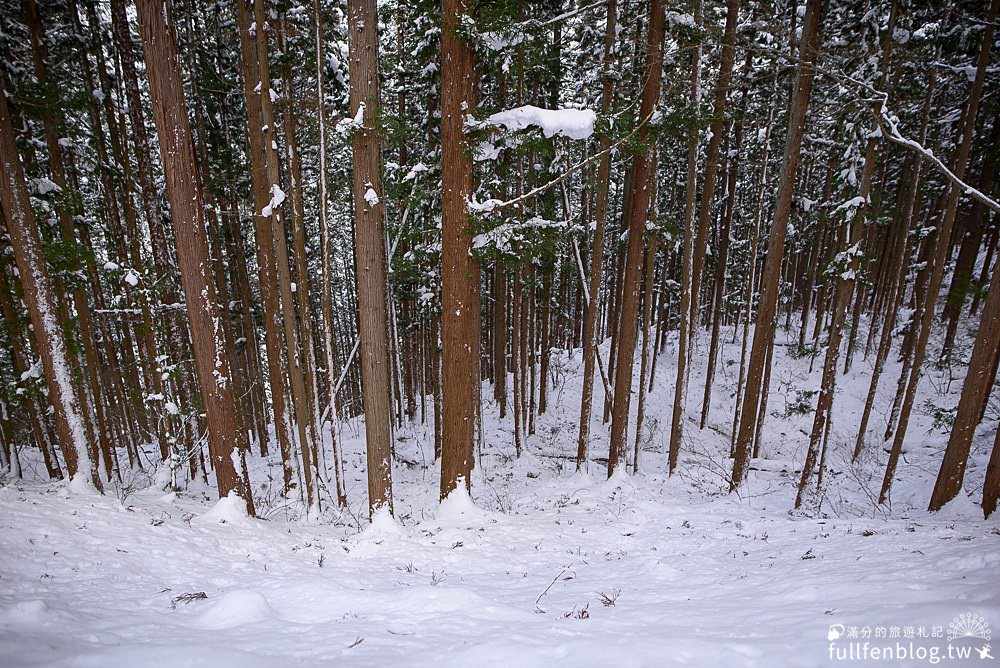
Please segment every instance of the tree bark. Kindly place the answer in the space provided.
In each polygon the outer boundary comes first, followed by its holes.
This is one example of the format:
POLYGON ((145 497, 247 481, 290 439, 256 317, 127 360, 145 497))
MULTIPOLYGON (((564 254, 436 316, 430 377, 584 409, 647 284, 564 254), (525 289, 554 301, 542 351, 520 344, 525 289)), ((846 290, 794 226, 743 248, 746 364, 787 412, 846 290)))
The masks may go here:
POLYGON ((49 276, 36 220, 31 206, 23 169, 18 154, 14 130, 3 84, 0 79, 0 196, 10 235, 23 293, 44 372, 49 402, 53 410, 59 441, 69 475, 74 482, 101 490, 102 486, 95 463, 90 456, 82 405, 76 385, 72 381, 70 359, 57 313, 55 293, 49 276))
POLYGON ((473 48, 458 34, 461 18, 468 10, 468 0, 442 0, 442 109, 441 126, 442 162, 442 450, 440 495, 442 500, 460 485, 470 490, 474 442, 476 435, 475 410, 480 392, 479 361, 480 276, 478 262, 472 257, 467 202, 473 187, 472 163, 464 137, 464 120, 475 104, 474 95, 475 73, 473 48))
POLYGON ((355 222, 355 251, 361 364, 368 464, 369 507, 372 517, 383 508, 392 514, 390 377, 386 280, 386 258, 382 177, 382 141, 375 122, 382 116, 379 94, 378 41, 375 0, 348 0, 348 15, 350 86, 350 110, 355 119, 363 119, 360 127, 354 128, 351 140, 353 159, 353 191, 355 222))
MULTIPOLYGON (((623 282, 623 293, 618 341, 617 365, 615 373, 613 412, 608 468, 608 477, 613 476, 625 457, 627 429, 629 414, 639 300, 639 286, 646 224, 650 200, 649 182, 652 176, 652 148, 636 154, 633 160, 633 188, 629 220, 628 245, 623 282)), ((664 4, 662 0, 651 0, 650 5, 645 78, 640 103, 640 122, 651 117, 659 100, 663 65, 663 49, 665 30, 664 4)), ((638 140, 641 146, 649 134, 648 127, 643 126, 638 133, 638 140)))
POLYGON ((192 134, 186 105, 174 31, 166 0, 138 0, 137 7, 155 119, 175 234, 175 241, 195 357, 196 370, 207 417, 209 433, 209 449, 216 475, 220 498, 235 493, 244 500, 248 514, 254 515, 254 506, 246 471, 245 454, 245 435, 239 431, 228 362, 226 357, 214 287, 210 278, 211 267, 204 220, 203 197, 196 179, 197 171, 192 134))
MULTIPOLYGON (((888 497, 908 427, 908 422, 916 397, 916 392, 922 372, 923 361, 935 315, 936 299, 940 291, 949 250, 951 235, 962 190, 953 184, 948 191, 947 201, 941 223, 936 233, 936 239, 919 327, 914 343, 913 356, 905 392, 879 498, 879 503, 884 503, 888 497)), ((975 77, 970 92, 953 170, 957 179, 963 179, 966 172, 973 135, 992 45, 995 20, 1000 9, 1000 0, 992 0, 985 22, 975 77)), ((952 487, 946 482, 937 498, 944 498, 952 487)))
POLYGON ((338 355, 335 336, 336 324, 333 314, 333 246, 332 229, 327 214, 328 195, 327 188, 326 143, 325 123, 326 117, 323 75, 325 64, 323 53, 323 29, 321 0, 314 0, 317 104, 319 175, 319 199, 318 210, 320 226, 322 261, 322 283, 321 306, 323 325, 322 331, 324 362, 326 369, 328 411, 327 418, 329 422, 337 499, 340 507, 345 507, 347 502, 340 445, 339 416, 336 398, 336 371, 338 355))
POLYGON ((761 281, 761 296, 757 314, 742 406, 740 426, 736 441, 733 471, 730 492, 739 487, 745 478, 751 453, 751 441, 756 430, 758 404, 767 349, 773 336, 773 325, 779 293, 779 281, 793 193, 795 187, 811 87, 815 72, 814 66, 819 50, 819 29, 824 0, 808 0, 802 34, 802 47, 799 54, 795 91, 790 106, 788 134, 786 140, 783 171, 777 195, 770 239, 761 281))
MULTIPOLYGON (((597 319, 601 303, 600 296, 601 277, 604 260, 605 233, 610 183, 611 155, 608 150, 611 144, 611 137, 603 136, 600 140, 600 151, 608 151, 603 155, 598 166, 597 185, 597 199, 595 209, 595 228, 591 250, 589 286, 589 302, 585 309, 583 327, 583 357, 584 367, 576 469, 583 470, 587 464, 591 418, 593 407, 594 370, 596 351, 599 340, 599 330, 597 319)), ((610 110, 614 94, 615 77, 612 72, 615 61, 615 45, 617 41, 617 0, 608 0, 603 60, 601 110, 604 115, 610 110)))
MULTIPOLYGON (((696 230, 695 225, 695 211, 697 192, 697 174, 699 131, 696 121, 692 120, 688 129, 687 148, 687 174, 685 184, 685 206, 683 223, 684 237, 682 248, 680 316, 678 342, 677 369, 672 410, 670 436, 668 450, 668 473, 672 474, 677 464, 683 432, 687 398, 691 356, 690 347, 698 324, 691 318, 697 309, 692 309, 696 292, 694 285, 696 230)), ((701 97, 701 82, 700 78, 702 48, 699 43, 692 49, 689 108, 699 109, 701 97)), ((695 20, 700 26, 702 2, 698 0, 696 5, 695 20)))
MULTIPOLYGON (((972 441, 976 427, 981 420, 982 408, 992 388, 996 370, 993 364, 994 357, 1000 346, 1000 262, 994 268, 981 321, 968 366, 968 373, 964 381, 955 419, 929 504, 929 511, 937 511, 958 495, 961 490, 972 441)), ((987 505, 987 493, 984 487, 984 511, 987 505)))

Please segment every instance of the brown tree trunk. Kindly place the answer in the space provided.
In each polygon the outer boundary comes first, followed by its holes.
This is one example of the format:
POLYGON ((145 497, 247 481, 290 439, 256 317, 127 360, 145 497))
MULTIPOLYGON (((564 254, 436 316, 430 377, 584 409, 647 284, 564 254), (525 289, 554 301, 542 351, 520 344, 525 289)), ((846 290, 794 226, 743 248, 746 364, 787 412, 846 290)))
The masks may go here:
POLYGON ((304 500, 309 507, 314 506, 318 498, 313 480, 315 473, 309 428, 310 418, 306 398, 305 381, 292 288, 285 224, 284 194, 280 188, 280 163, 277 140, 278 135, 270 85, 267 18, 262 0, 254 0, 255 36, 259 82, 260 117, 262 122, 263 145, 269 201, 262 213, 268 221, 272 238, 278 288, 280 295, 281 322, 283 326, 291 399, 289 417, 294 418, 305 489, 304 500))
MULTIPOLYGON (((841 272, 836 277, 829 334, 816 411, 795 501, 795 509, 801 506, 809 478, 819 455, 820 442, 829 431, 836 386, 836 377, 844 326, 850 304, 852 292, 856 290, 856 273, 859 268, 865 220, 868 211, 875 164, 882 104, 880 100, 872 110, 872 128, 867 142, 861 180, 858 191, 861 204, 854 209, 849 226, 849 238, 838 255, 846 260, 841 272)), ((896 24, 898 4, 893 1, 888 19, 888 24, 881 48, 880 71, 877 87, 881 89, 887 73, 891 56, 892 36, 896 24)), ((821 480, 823 472, 823 463, 821 459, 819 475, 821 480)))
MULTIPOLYGON (((923 361, 932 325, 934 320, 936 299, 940 291, 959 199, 962 193, 959 187, 952 185, 949 189, 943 218, 936 234, 936 239, 919 327, 914 344, 912 364, 879 498, 880 503, 886 503, 902 448, 922 371, 923 361)), ((995 20, 1000 9, 1000 0, 992 0, 985 22, 975 78, 971 87, 953 171, 957 179, 963 179, 966 171, 990 54, 995 20)), ((943 499, 950 487, 943 487, 937 498, 943 499)))
POLYGON ((723 303, 725 296, 725 284, 731 223, 734 215, 739 156, 740 147, 742 142, 742 120, 738 120, 735 124, 732 155, 728 157, 728 171, 726 183, 725 205, 718 243, 719 251, 716 268, 714 302, 708 360, 700 424, 700 428, 704 429, 709 412, 719 344, 719 332, 724 313, 723 303))
MULTIPOLYGON (((647 235, 643 305, 641 353, 637 415, 633 459, 632 458, 633 474, 639 473, 642 431, 645 418, 647 387, 646 379, 650 355, 650 332, 654 297, 655 261, 658 244, 657 232, 654 230, 647 235)), ((658 183, 656 178, 657 164, 655 155, 652 171, 653 177, 651 184, 650 220, 656 223, 658 183)))
POLYGON ((280 305, 277 289, 274 248, 270 217, 263 214, 271 199, 267 178, 260 96, 255 90, 260 80, 258 68, 256 46, 249 31, 251 22, 249 0, 237 0, 245 105, 247 109, 247 119, 251 168, 251 185, 253 193, 256 246, 268 369, 268 380, 271 391, 275 431, 282 458, 283 488, 287 493, 292 483, 294 456, 292 449, 292 420, 286 398, 287 381, 285 377, 280 305))
MULTIPOLYGON (((584 367, 576 469, 580 470, 586 467, 588 454, 590 426, 593 405, 594 365, 599 336, 597 317, 601 305, 600 295, 601 277, 604 258, 605 232, 610 182, 611 156, 609 150, 611 138, 603 135, 600 140, 600 151, 609 151, 603 155, 598 166, 597 184, 597 198, 595 210, 595 230, 591 250, 589 285, 589 301, 584 312, 583 335, 583 357, 584 367)), ((612 71, 615 61, 615 45, 617 41, 617 0, 608 0, 602 78, 602 113, 607 113, 611 107, 614 91, 615 76, 612 71)))
POLYGON ((757 273, 756 269, 764 200, 766 191, 765 187, 768 168, 768 158, 770 151, 770 134, 774 112, 774 106, 772 101, 765 130, 760 172, 757 189, 758 195, 750 235, 750 253, 746 288, 744 294, 744 303, 740 312, 745 319, 743 323, 740 364, 737 380, 737 387, 734 404, 735 405, 731 438, 731 455, 735 455, 735 446, 740 422, 742 401, 745 384, 745 376, 747 356, 747 348, 757 273))
MULTIPOLYGON (((72 297, 78 320, 83 351, 83 374, 86 378, 92 401, 88 402, 85 390, 79 395, 86 424, 96 438, 90 444, 96 460, 95 445, 100 447, 100 455, 104 462, 106 476, 109 481, 113 478, 113 463, 116 458, 109 431, 104 388, 98 373, 104 364, 97 354, 89 296, 84 288, 78 287, 72 290, 72 297), (94 423, 90 422, 88 404, 94 410, 94 423)), ((41 20, 35 0, 21 0, 28 29, 36 77, 40 87, 58 86, 49 80, 47 68, 48 55, 41 20)), ((48 154, 49 170, 53 181, 62 193, 69 193, 66 172, 56 121, 61 114, 61 101, 57 98, 54 102, 60 109, 46 111, 42 119, 43 131, 48 154)), ((79 247, 80 243, 76 236, 73 213, 69 206, 70 198, 56 206, 62 241, 72 247, 79 247)), ((87 273, 86 267, 79 267, 82 272, 87 273)))
POLYGON ((326 371, 328 411, 337 500, 340 507, 345 507, 347 502, 340 445, 339 416, 336 395, 336 373, 338 355, 335 336, 336 324, 333 313, 333 251, 332 228, 327 217, 327 181, 325 121, 326 117, 323 78, 325 63, 323 53, 322 9, 321 0, 314 0, 317 91, 317 109, 319 156, 319 202, 318 206, 320 226, 322 261, 322 284, 321 307, 323 322, 322 332, 324 361, 326 371))
MULTIPOLYGON (((652 177, 652 150, 648 149, 633 156, 633 188, 629 220, 628 243, 623 281, 622 303, 618 341, 617 366, 615 373, 613 412, 608 468, 608 477, 613 476, 626 454, 626 440, 636 340, 636 329, 644 238, 650 200, 649 182, 652 177)), ((651 117, 659 99, 663 65, 663 50, 665 23, 663 0, 650 0, 645 76, 640 105, 640 123, 651 117)), ((641 146, 649 134, 648 127, 644 126, 639 130, 638 137, 641 146)))
POLYGON ((985 518, 988 518, 995 511, 1000 500, 1000 429, 998 429, 987 468, 983 491, 983 499, 982 503, 985 518))
MULTIPOLYGON (((992 389, 996 370, 992 363, 1000 344, 1000 262, 994 269, 981 321, 968 366, 968 373, 964 381, 955 419, 929 504, 929 511, 937 511, 960 493, 973 437, 981 418, 983 405, 992 389)), ((984 486, 984 510, 987 510, 987 494, 984 486)))
MULTIPOLYGON (((124 0, 111 0, 111 15, 116 49, 121 67, 131 129, 132 147, 135 156, 143 214, 151 241, 153 272, 161 289, 161 301, 165 304, 178 303, 176 276, 167 241, 170 234, 170 223, 161 215, 160 200, 155 183, 150 157, 152 153, 146 129, 146 123, 135 65, 139 60, 134 51, 124 0)), ((176 317, 168 311, 161 315, 166 344, 164 352, 170 362, 178 360, 188 345, 176 317)), ((177 417, 165 417, 163 423, 166 430, 165 438, 177 448, 189 449, 193 445, 188 432, 182 429, 177 417)), ((179 376, 171 381, 181 404, 180 396, 185 379, 179 376)), ((154 383, 154 394, 166 396, 169 383, 162 383, 158 390, 154 383)), ((152 337, 152 318, 148 328, 152 337)), ((139 252, 137 247, 132 250, 134 256, 139 252)))
POLYGON ((493 284, 493 363, 494 397, 499 409, 499 416, 502 420, 506 416, 507 408, 507 391, 506 387, 507 373, 506 355, 507 345, 507 319, 506 315, 507 289, 507 281, 505 268, 503 260, 499 260, 494 263, 493 284))
POLYGON ((101 491, 102 486, 95 462, 91 459, 82 406, 77 387, 73 382, 70 358, 57 312, 56 297, 49 275, 36 220, 31 206, 23 169, 18 154, 13 126, 4 88, 0 79, 0 198, 13 248, 24 299, 32 325, 38 354, 42 362, 50 405, 53 410, 59 441, 70 477, 78 484, 91 485, 101 491))
MULTIPOLYGON (((909 233, 915 219, 914 212, 920 186, 922 162, 922 157, 917 154, 910 167, 907 189, 897 223, 899 230, 895 242, 894 253, 896 257, 891 274, 888 279, 891 283, 892 298, 886 311, 879 344, 874 363, 865 405, 859 427, 852 459, 857 459, 863 450, 867 429, 877 392, 879 381, 893 341, 897 315, 903 299, 908 264, 906 260, 910 255, 909 233)), ((923 146, 926 139, 936 78, 931 71, 922 114, 921 126, 918 136, 918 142, 923 146)))
POLYGON ((473 49, 458 33, 461 18, 468 10, 468 0, 442 0, 442 109, 441 122, 442 168, 442 424, 441 499, 445 498, 461 484, 469 491, 476 427, 475 412, 480 389, 479 372, 479 265, 471 254, 471 236, 468 231, 467 202, 473 187, 472 163, 464 138, 464 118, 475 106, 474 94, 475 74, 473 49))
POLYGON ((697 235, 694 250, 691 281, 690 326, 690 335, 692 339, 697 328, 699 300, 709 227, 714 204, 715 189, 720 150, 725 126, 725 114, 735 55, 734 49, 740 0, 727 0, 726 21, 720 59, 719 72, 716 84, 712 121, 710 125, 710 137, 706 154, 706 163, 701 202, 699 206, 697 235))
MULTIPOLYGON (((294 82, 291 64, 286 60, 282 68, 283 86, 285 92, 284 127, 290 205, 288 218, 290 222, 295 264, 295 299, 298 310, 296 319, 299 344, 296 350, 300 357, 305 394, 303 409, 303 420, 307 423, 309 459, 312 463, 317 486, 321 484, 321 472, 318 443, 322 432, 317 398, 316 361, 310 303, 310 280, 307 257, 302 180, 302 161, 296 136, 298 121, 297 103, 294 97, 294 82)), ((284 54, 288 49, 285 34, 286 21, 282 17, 279 47, 284 54)), ((319 503, 318 490, 313 498, 319 503)))
POLYGON ((211 270, 205 226, 202 194, 196 181, 197 168, 177 52, 176 40, 166 0, 138 0, 137 8, 142 36, 150 90, 175 234, 175 241, 185 298, 199 384, 206 411, 209 431, 209 449, 216 475, 220 498, 234 493, 245 501, 247 512, 253 516, 254 510, 245 463, 245 435, 239 431, 228 362, 226 358, 214 288, 209 275, 211 270))
MULTIPOLYGON (((693 121, 688 129, 687 148, 687 173, 685 185, 684 238, 682 249, 680 314, 678 342, 677 369, 671 420, 671 429, 668 450, 668 473, 672 474, 677 464, 683 432, 689 379, 690 347, 697 324, 692 318, 695 292, 694 277, 696 235, 695 226, 695 211, 697 192, 697 173, 699 129, 693 121)), ((701 97, 701 84, 700 77, 702 48, 699 43, 692 50, 689 105, 693 108, 699 108, 701 97)), ((694 20, 700 25, 702 2, 698 0, 694 20)))
POLYGON ((767 349, 773 336, 773 329, 779 289, 778 280, 780 276, 786 234, 796 180, 810 92, 815 71, 813 66, 819 51, 819 29, 824 0, 808 0, 802 34, 802 46, 800 50, 795 89, 790 108, 788 133, 785 146, 784 167, 777 195, 769 246, 761 281, 761 290, 742 406, 740 426, 736 441, 733 472, 730 489, 734 490, 742 484, 748 468, 751 451, 751 441, 756 430, 758 401, 760 397, 762 377, 767 349))
MULTIPOLYGON (((941 355, 943 359, 950 352, 959 324, 959 318, 972 282, 972 273, 979 254, 985 228, 987 208, 977 199, 973 204, 965 225, 965 231, 956 260, 943 313, 948 322, 941 355)), ((1000 117, 996 117, 993 123, 991 147, 984 157, 984 162, 977 186, 978 191, 985 193, 991 192, 1000 162, 1000 117)))
POLYGON ((380 117, 377 20, 375 0, 348 0, 350 88, 350 110, 354 118, 363 122, 352 133, 354 211, 355 215, 355 252, 361 364, 368 464, 369 506, 372 517, 382 508, 392 514, 390 371, 386 282, 386 258, 380 133, 373 122, 380 117))

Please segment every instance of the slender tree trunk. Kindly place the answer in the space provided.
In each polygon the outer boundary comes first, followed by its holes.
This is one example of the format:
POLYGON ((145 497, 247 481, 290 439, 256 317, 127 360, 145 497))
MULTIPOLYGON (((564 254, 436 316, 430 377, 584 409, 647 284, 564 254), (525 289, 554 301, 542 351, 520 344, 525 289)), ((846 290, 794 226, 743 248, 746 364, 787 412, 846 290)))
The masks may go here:
MULTIPOLYGON (((904 296, 910 244, 908 243, 909 233, 914 221, 914 212, 921 180, 922 156, 917 155, 911 164, 907 189, 899 216, 898 225, 900 230, 896 240, 894 253, 897 257, 889 278, 893 295, 886 312, 874 363, 868 392, 859 427, 852 459, 856 460, 863 450, 868 426, 878 388, 879 381, 892 345, 897 316, 904 296)), ((918 139, 921 145, 925 144, 936 79, 932 71, 929 78, 918 139)))
POLYGON ((716 178, 725 123, 725 114, 735 55, 734 49, 740 0, 727 0, 726 22, 720 58, 719 72, 716 84, 712 121, 710 125, 710 137, 706 154, 706 163, 702 195, 698 213, 698 224, 694 250, 691 281, 690 314, 690 335, 692 339, 697 328, 699 300, 709 227, 714 204, 716 178))
POLYGON ((704 429, 708 416, 711 402, 712 388, 718 352, 720 327, 724 312, 725 286, 730 230, 735 208, 736 187, 740 147, 742 142, 742 120, 737 120, 735 125, 732 154, 728 158, 728 171, 726 183, 725 202, 722 224, 719 235, 719 251, 716 270, 714 304, 708 362, 700 424, 700 428, 704 429))
MULTIPOLYGON (((676 467, 682 441, 687 398, 690 357, 690 347, 698 324, 691 318, 698 310, 691 306, 696 303, 696 285, 694 280, 696 235, 695 214, 697 191, 697 173, 699 129, 693 121, 688 131, 687 150, 687 175, 685 185, 684 235, 681 271, 681 294, 677 365, 668 454, 668 473, 672 474, 676 467)), ((689 106, 699 108, 701 97, 701 82, 700 77, 702 48, 699 43, 692 50, 689 106)), ((695 15, 695 21, 700 25, 702 0, 697 0, 695 15)))
MULTIPOLYGON (((597 317, 600 307, 601 276, 604 258, 605 233, 610 182, 611 156, 609 151, 600 158, 597 179, 597 198, 595 210, 595 229, 591 249, 589 285, 589 301, 585 310, 583 328, 583 381, 576 467, 580 471, 586 467, 589 446, 590 424, 593 406, 594 365, 599 336, 597 317)), ((602 114, 610 110, 614 93, 615 78, 612 72, 615 61, 615 45, 617 41, 617 0, 608 0, 602 78, 602 114)), ((604 136, 600 140, 600 151, 607 151, 611 143, 610 137, 604 136)))
MULTIPOLYGON (((965 231, 956 260, 943 313, 948 322, 941 355, 944 359, 951 350, 958 328, 960 315, 970 288, 974 266, 979 254, 984 234, 987 210, 983 204, 976 199, 966 221, 965 231)), ((977 189, 985 194, 991 192, 1000 162, 1000 117, 994 117, 990 147, 984 158, 984 162, 977 189)))
POLYGON ((53 410, 59 441, 70 477, 77 484, 103 489, 95 462, 91 459, 81 401, 72 377, 70 358, 57 312, 56 297, 48 272, 37 224, 30 202, 23 169, 18 154, 14 131, 3 85, 0 80, 0 200, 8 226, 25 302, 31 322, 39 356, 42 362, 50 405, 53 410))
POLYGON ((368 463, 369 504, 372 517, 382 508, 392 514, 390 371, 386 282, 386 259, 381 154, 381 136, 374 123, 380 114, 376 0, 348 0, 351 114, 362 123, 352 133, 354 210, 355 216, 355 251, 361 363, 368 463))
POLYGON ((347 502, 340 445, 339 416, 336 398, 336 373, 338 356, 335 335, 336 325, 333 314, 333 249, 332 228, 327 216, 328 195, 327 190, 326 143, 325 125, 326 111, 323 75, 325 64, 323 53, 322 7, 321 0, 314 0, 315 26, 315 48, 317 80, 317 109, 319 156, 319 203, 318 207, 320 226, 322 261, 322 284, 321 307, 323 322, 322 335, 327 384, 328 410, 337 499, 340 507, 345 507, 347 502))
MULTIPOLYGON (((643 302, 642 333, 639 393, 633 459, 633 475, 640 472, 640 463, 641 441, 645 414, 647 389, 646 378, 649 365, 650 349, 650 333, 653 310, 655 275, 655 261, 658 243, 657 234, 655 230, 648 234, 645 267, 645 282, 643 302)), ((655 222, 656 218, 656 213, 658 185, 656 177, 657 169, 657 164, 655 156, 652 170, 650 219, 655 222)))
MULTIPOLYGON (((937 233, 924 304, 914 345, 913 358, 898 423, 894 437, 879 498, 880 503, 886 503, 902 448, 922 371, 923 360, 935 314, 936 299, 940 291, 959 199, 962 192, 956 185, 949 188, 943 219, 937 233)), ((970 92, 953 171, 957 178, 963 179, 965 175, 981 97, 993 39, 994 23, 1000 8, 1000 0, 992 0, 984 26, 976 73, 970 92)), ((945 498, 949 492, 951 483, 942 483, 941 491, 936 494, 937 501, 945 498)), ((949 472, 949 480, 954 478, 949 472)))
MULTIPOLYGON (((882 105, 881 101, 872 109, 872 128, 867 142, 861 180, 858 193, 861 203, 854 209, 849 226, 849 237, 838 257, 844 260, 843 270, 836 277, 829 334, 820 389, 809 442, 796 497, 795 509, 801 506, 809 478, 819 453, 820 441, 829 432, 835 393, 837 369, 844 327, 852 293, 857 289, 856 278, 862 252, 861 247, 865 219, 868 210, 876 157, 882 105)), ((896 23, 898 5, 893 1, 881 50, 879 76, 877 86, 881 89, 889 68, 893 35, 896 23)), ((824 466, 822 460, 819 473, 821 479, 824 466)))
MULTIPOLYGON (((608 468, 608 477, 612 477, 625 458, 627 429, 634 359, 643 245, 650 200, 649 182, 653 175, 651 149, 636 154, 633 159, 633 189, 629 220, 628 245, 623 282, 623 294, 618 341, 617 367, 615 374, 613 412, 608 468)), ((650 0, 645 79, 641 95, 640 112, 640 123, 651 117, 659 99, 663 64, 663 50, 665 23, 663 0, 650 0)), ((649 128, 643 125, 638 134, 640 144, 646 140, 649 128)))
POLYGON ((757 410, 767 349, 771 342, 779 290, 778 280, 780 276, 786 234, 796 180, 812 81, 815 73, 814 64, 819 51, 819 29, 824 0, 807 0, 795 89, 790 108, 788 133, 785 148, 784 167, 777 195, 769 246, 761 281, 761 296, 757 314, 742 406, 740 426, 736 441, 731 491, 739 487, 745 478, 751 452, 751 442, 757 422, 757 410))
POLYGON ((479 378, 479 355, 480 279, 478 262, 471 255, 471 236, 468 231, 467 202, 473 187, 472 163, 464 139, 464 121, 475 105, 474 91, 475 75, 473 49, 458 32, 460 22, 468 10, 468 0, 442 0, 442 108, 441 131, 442 153, 442 387, 442 438, 441 499, 461 485, 470 490, 474 440, 476 436, 475 410, 481 389, 479 378))
POLYGON ((494 265, 493 282, 493 354, 494 398, 497 403, 499 411, 499 416, 502 420, 506 416, 507 408, 507 392, 506 385, 507 369, 506 360, 507 338, 507 324, 506 309, 507 281, 505 268, 502 260, 498 260, 494 265))
POLYGON ((247 109, 247 119, 251 168, 251 183, 253 194, 256 247, 268 368, 268 382, 270 386, 275 430, 281 455, 284 490, 286 494, 291 487, 294 470, 292 419, 286 397, 287 381, 285 377, 280 305, 277 287, 275 252, 270 217, 263 214, 272 199, 267 180, 260 95, 255 90, 260 82, 256 46, 250 32, 251 18, 249 0, 237 0, 245 104, 247 109))
POLYGON ((176 39, 166 0, 138 0, 137 8, 142 36, 150 90, 174 227, 176 248, 184 291, 199 383, 206 410, 209 432, 209 448, 221 498, 233 493, 244 500, 248 514, 254 515, 254 508, 245 463, 245 435, 239 431, 229 367, 219 326, 220 320, 213 285, 209 276, 211 268, 206 235, 202 195, 196 179, 197 168, 177 52, 176 39))

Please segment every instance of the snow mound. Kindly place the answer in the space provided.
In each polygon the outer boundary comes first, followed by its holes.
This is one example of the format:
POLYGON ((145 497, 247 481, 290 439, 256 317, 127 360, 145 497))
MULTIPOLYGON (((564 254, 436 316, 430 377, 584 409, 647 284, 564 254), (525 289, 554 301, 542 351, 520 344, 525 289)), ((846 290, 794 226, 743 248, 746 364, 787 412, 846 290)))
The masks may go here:
POLYGON ((228 496, 221 499, 208 511, 192 520, 192 525, 206 526, 216 524, 230 524, 238 526, 254 526, 254 522, 247 516, 245 501, 233 491, 228 496))
MULTIPOLYGON (((963 488, 959 492, 956 496, 939 510, 935 514, 940 517, 957 519, 981 516, 983 512, 982 507, 975 502, 963 488)), ((926 490, 920 490, 922 496, 928 497, 926 490)))
POLYGON ((68 482, 66 488, 69 492, 76 494, 97 496, 99 494, 95 486, 82 470, 79 470, 68 482))
POLYGON ((589 138, 593 133, 597 115, 591 110, 566 109, 550 110, 528 105, 492 114, 485 122, 490 125, 502 126, 511 131, 521 130, 533 125, 541 128, 545 137, 549 138, 557 134, 573 139, 580 140, 589 138))
POLYGON ((370 526, 365 529, 363 533, 366 537, 380 538, 403 535, 402 527, 395 520, 388 507, 384 506, 375 511, 372 517, 370 526))
POLYGON ((8 607, 0 608, 0 624, 23 626, 33 626, 40 625, 50 620, 49 608, 43 600, 27 600, 18 602, 8 607))
POLYGON ((491 516, 485 511, 475 505, 466 488, 464 482, 460 480, 455 489, 440 503, 435 518, 440 523, 452 526, 462 526, 467 527, 478 526, 488 523, 491 516))
POLYGON ((278 615, 263 595, 256 591, 244 589, 237 589, 225 593, 212 604, 199 618, 199 624, 201 628, 214 630, 231 628, 251 623, 276 619, 278 615))

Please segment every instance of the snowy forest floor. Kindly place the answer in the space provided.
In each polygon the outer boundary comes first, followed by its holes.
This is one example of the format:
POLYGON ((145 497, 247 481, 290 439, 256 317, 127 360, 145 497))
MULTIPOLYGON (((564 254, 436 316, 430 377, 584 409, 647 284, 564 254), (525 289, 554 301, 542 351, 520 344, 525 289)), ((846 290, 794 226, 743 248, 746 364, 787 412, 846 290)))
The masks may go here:
MULTIPOLYGON (((272 491, 280 465, 255 458, 251 471, 261 521, 249 519, 203 484, 168 494, 141 476, 103 497, 72 492, 67 486, 30 479, 5 481, 0 496, 0 666, 217 666, 442 665, 509 666, 802 666, 837 665, 853 628, 870 644, 908 647, 909 659, 874 662, 889 665, 980 663, 975 639, 947 639, 950 623, 969 612, 1000 626, 1000 520, 983 521, 978 502, 993 429, 975 439, 964 494, 936 515, 925 511, 947 434, 933 425, 956 404, 962 381, 947 368, 927 368, 889 507, 875 505, 886 454, 880 437, 899 371, 893 360, 887 367, 872 422, 868 454, 856 465, 849 460, 871 368, 860 356, 838 387, 823 494, 810 498, 807 512, 790 513, 813 412, 803 408, 818 385, 823 358, 795 357, 779 331, 762 453, 742 494, 727 494, 728 448, 740 348, 728 331, 717 374, 715 400, 706 430, 697 429, 707 343, 698 342, 680 467, 671 478, 664 474, 675 371, 673 341, 661 358, 649 404, 640 474, 603 481, 601 460, 591 462, 591 477, 574 472, 580 385, 579 359, 554 354, 550 406, 520 460, 514 456, 511 418, 500 421, 484 385, 485 440, 473 480, 475 507, 459 497, 437 506, 438 477, 430 425, 412 425, 398 434, 394 482, 397 523, 357 521, 366 515, 363 424, 345 424, 343 433, 350 508, 341 512, 328 502, 321 516, 302 517, 301 507, 272 491), (972 650, 969 659, 949 658, 949 646, 972 650)), ((593 457, 605 458, 608 436, 595 409, 593 457)), ((983 424, 995 424, 998 410, 995 397, 983 424)))

